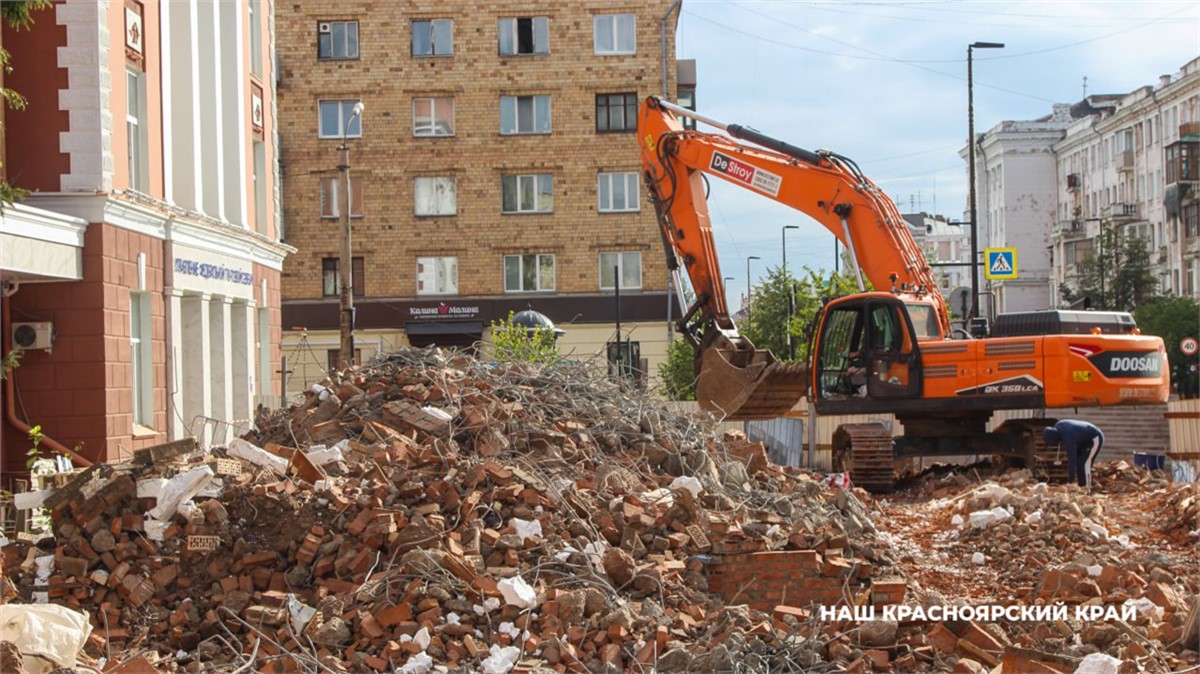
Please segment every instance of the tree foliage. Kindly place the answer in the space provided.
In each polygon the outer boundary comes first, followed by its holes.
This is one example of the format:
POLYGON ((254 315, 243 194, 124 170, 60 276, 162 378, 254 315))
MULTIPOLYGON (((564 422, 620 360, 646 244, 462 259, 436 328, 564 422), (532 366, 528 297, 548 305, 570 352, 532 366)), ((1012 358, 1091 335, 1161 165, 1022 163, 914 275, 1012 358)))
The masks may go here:
POLYGON ((781 360, 791 360, 786 336, 791 333, 795 360, 807 360, 811 331, 815 328, 814 321, 826 300, 857 292, 858 288, 853 276, 848 274, 831 275, 826 272, 805 267, 803 277, 796 279, 777 266, 769 270, 767 276, 760 285, 754 287, 745 317, 738 324, 740 332, 751 340, 757 348, 768 348, 781 360), (792 298, 791 320, 789 321, 789 294, 792 298))
POLYGON ((522 362, 548 364, 558 362, 561 357, 557 348, 557 336, 551 328, 530 328, 512 323, 514 314, 511 310, 505 320, 491 322, 491 335, 493 350, 492 356, 499 362, 522 362))
POLYGON ((1198 393, 1197 379, 1198 374, 1190 369, 1197 361, 1197 356, 1186 356, 1181 352, 1180 343, 1185 336, 1197 337, 1198 319, 1200 315, 1200 305, 1194 299, 1187 297, 1164 296, 1157 298, 1138 307, 1134 314, 1139 328, 1143 334, 1156 335, 1163 338, 1167 352, 1168 361, 1172 366, 1171 376, 1179 391, 1188 396, 1198 393))
POLYGON ((662 392, 666 399, 696 401, 696 376, 694 370, 694 350, 686 340, 681 338, 675 338, 668 344, 666 360, 659 364, 658 373, 659 378, 662 383, 662 392))
POLYGON ((1159 285, 1151 268, 1149 245, 1145 238, 1133 236, 1121 237, 1112 227, 1103 227, 1101 233, 1095 240, 1092 252, 1076 265, 1076 272, 1061 289, 1062 296, 1069 303, 1074 303, 1084 298, 1089 298, 1088 308, 1099 310, 1132 311, 1157 297, 1159 285))

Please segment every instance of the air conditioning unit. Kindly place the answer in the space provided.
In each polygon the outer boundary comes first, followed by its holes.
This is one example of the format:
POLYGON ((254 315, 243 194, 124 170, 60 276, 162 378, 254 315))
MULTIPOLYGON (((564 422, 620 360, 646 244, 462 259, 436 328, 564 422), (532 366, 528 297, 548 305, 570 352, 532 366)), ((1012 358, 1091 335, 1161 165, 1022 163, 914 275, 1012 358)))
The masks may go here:
POLYGON ((331 33, 331 23, 327 22, 320 22, 318 28, 319 34, 327 34, 331 33))
POLYGON ((12 324, 12 342, 14 346, 27 350, 42 349, 51 349, 55 336, 55 330, 52 322, 18 322, 12 324))

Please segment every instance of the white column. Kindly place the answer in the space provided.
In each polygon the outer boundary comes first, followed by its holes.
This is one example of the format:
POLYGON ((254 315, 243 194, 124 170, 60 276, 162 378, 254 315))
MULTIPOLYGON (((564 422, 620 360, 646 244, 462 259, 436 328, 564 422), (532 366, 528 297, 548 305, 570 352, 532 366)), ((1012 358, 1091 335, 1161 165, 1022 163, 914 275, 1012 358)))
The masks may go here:
POLYGON ((249 112, 248 70, 243 45, 247 45, 244 15, 246 11, 245 2, 218 3, 219 34, 225 40, 231 40, 237 48, 218 50, 219 67, 218 86, 221 98, 222 131, 220 135, 222 144, 220 162, 223 178, 223 219, 244 227, 248 225, 247 196, 248 165, 252 159, 249 150, 248 127, 249 112))
POLYGON ((189 435, 189 429, 180 417, 184 408, 183 366, 186 361, 183 357, 183 294, 179 291, 168 288, 166 292, 165 316, 167 340, 166 348, 168 377, 167 386, 168 403, 167 408, 168 436, 171 441, 181 439, 189 435))
MULTIPOLYGON (((214 296, 208 306, 210 317, 210 340, 208 349, 211 381, 210 393, 211 403, 211 416, 215 419, 226 422, 234 421, 232 392, 233 374, 231 357, 231 300, 223 296, 214 296)), ((222 444, 227 440, 230 428, 227 424, 213 424, 216 433, 211 440, 216 444, 222 444)))
POLYGON ((249 303, 240 300, 231 306, 231 349, 230 354, 232 377, 232 414, 234 419, 243 420, 252 420, 254 403, 252 379, 254 360, 254 307, 249 303))
POLYGON ((205 189, 201 192, 200 210, 211 217, 222 218, 222 182, 220 168, 220 150, 221 142, 219 53, 223 46, 219 43, 217 31, 217 3, 207 2, 197 3, 193 0, 193 4, 198 5, 196 28, 198 46, 194 68, 197 74, 196 85, 196 114, 199 167, 198 176, 205 189))
POLYGON ((180 353, 183 374, 182 413, 188 434, 196 433, 201 443, 207 446, 212 436, 205 419, 212 416, 210 389, 211 374, 210 351, 210 331, 211 319, 208 307, 210 295, 185 295, 181 300, 182 316, 182 346, 180 353))

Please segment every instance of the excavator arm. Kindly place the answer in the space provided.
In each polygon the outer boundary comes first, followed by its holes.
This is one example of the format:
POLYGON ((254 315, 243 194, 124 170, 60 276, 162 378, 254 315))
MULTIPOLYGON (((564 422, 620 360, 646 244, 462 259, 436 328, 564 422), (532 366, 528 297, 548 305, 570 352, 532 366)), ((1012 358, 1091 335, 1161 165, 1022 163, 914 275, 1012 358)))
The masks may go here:
POLYGON ((941 335, 950 334, 949 318, 936 281, 925 258, 894 203, 848 159, 827 151, 813 152, 776 140, 744 126, 722 124, 652 96, 639 107, 638 135, 644 178, 658 217, 670 270, 677 279, 681 261, 697 297, 678 324, 696 351, 697 396, 702 405, 731 419, 770 418, 786 412, 803 396, 807 380, 805 367, 778 362, 768 350, 759 350, 736 330, 727 304, 705 194, 704 174, 712 175, 803 212, 822 224, 850 249, 862 273, 879 289, 926 297, 935 307, 941 335), (729 135, 686 130, 679 116, 689 116, 726 131, 729 135))

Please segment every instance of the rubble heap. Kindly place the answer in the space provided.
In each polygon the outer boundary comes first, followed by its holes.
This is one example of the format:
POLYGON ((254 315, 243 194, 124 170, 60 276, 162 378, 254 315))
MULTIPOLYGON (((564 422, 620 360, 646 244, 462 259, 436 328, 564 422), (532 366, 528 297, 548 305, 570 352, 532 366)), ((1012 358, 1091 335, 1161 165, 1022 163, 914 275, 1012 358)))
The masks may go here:
POLYGON ((404 350, 315 386, 298 405, 260 414, 255 431, 209 452, 185 441, 139 451, 131 463, 93 466, 47 498, 57 536, 47 552, 6 550, 6 576, 17 579, 20 599, 44 590, 51 601, 89 612, 94 628, 89 653, 112 662, 137 651, 161 671, 205 671, 217 663, 252 666, 258 671, 428 671, 433 662, 460 671, 501 672, 546 667, 559 671, 797 671, 827 657, 826 642, 794 616, 773 617, 710 595, 708 566, 723 555, 818 548, 835 585, 852 590, 870 579, 859 570, 890 566, 887 556, 869 547, 871 524, 856 497, 827 489, 806 475, 769 465, 763 446, 735 434, 716 435, 710 418, 672 413, 664 404, 583 367, 491 364, 436 350, 404 350), (55 561, 48 587, 35 586, 36 557, 52 552, 55 561))

